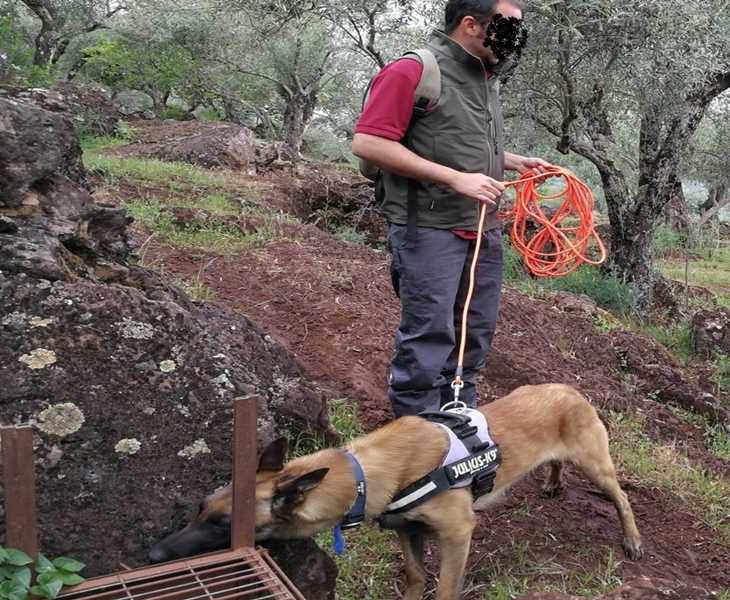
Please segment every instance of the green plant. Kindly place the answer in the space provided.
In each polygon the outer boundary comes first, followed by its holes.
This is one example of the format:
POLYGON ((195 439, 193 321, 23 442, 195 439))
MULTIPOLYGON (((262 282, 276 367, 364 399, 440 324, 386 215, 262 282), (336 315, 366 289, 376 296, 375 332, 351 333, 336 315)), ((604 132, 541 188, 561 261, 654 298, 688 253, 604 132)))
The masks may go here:
POLYGON ((523 257, 513 246, 508 236, 503 236, 503 280, 513 285, 520 283, 527 283, 528 281, 525 269, 523 257))
POLYGON ((197 115, 198 119, 202 120, 215 121, 221 121, 223 120, 221 116, 217 111, 211 109, 207 109, 202 111, 197 115))
POLYGON ((0 56, 0 84, 9 83, 30 87, 51 87, 58 77, 59 71, 53 63, 45 66, 38 66, 34 64, 34 48, 24 37, 22 33, 11 18, 0 16, 0 56))
POLYGON ((164 119, 183 120, 188 120, 190 117, 189 113, 183 109, 179 107, 172 106, 165 108, 162 115, 164 119))
POLYGON ((0 547, 0 600, 26 600, 32 595, 48 599, 56 598, 64 586, 76 585, 85 581, 78 573, 86 565, 70 558, 60 557, 51 561, 39 553, 37 562, 34 569, 37 575, 36 584, 32 583, 33 575, 31 567, 33 560, 30 556, 16 549, 0 547))
POLYGON ((589 296, 602 308, 624 316, 628 316, 635 313, 638 299, 638 289, 635 284, 625 282, 619 277, 610 273, 606 273, 597 267, 583 265, 574 272, 564 277, 550 278, 543 280, 541 286, 554 291, 561 290, 589 296))
POLYGON ((128 121, 120 120, 117 124, 113 137, 117 140, 127 141, 131 139, 132 135, 132 128, 128 121))
POLYGON ((335 233, 335 237, 343 241, 349 242, 357 244, 364 244, 366 240, 366 236, 364 233, 358 232, 353 228, 349 227, 335 233))
POLYGON ((730 460, 730 440, 724 428, 721 425, 718 424, 714 425, 707 425, 705 429, 703 437, 709 451, 720 457, 730 460))
POLYGON ((714 373, 710 376, 710 380, 716 385, 716 392, 718 395, 726 393, 730 387, 730 357, 721 352, 717 351, 713 359, 712 362, 714 369, 714 373))
POLYGON ((652 252, 654 256, 659 257, 666 255, 672 251, 684 248, 687 243, 687 232, 683 231, 679 232, 668 225, 657 230, 652 243, 652 252))

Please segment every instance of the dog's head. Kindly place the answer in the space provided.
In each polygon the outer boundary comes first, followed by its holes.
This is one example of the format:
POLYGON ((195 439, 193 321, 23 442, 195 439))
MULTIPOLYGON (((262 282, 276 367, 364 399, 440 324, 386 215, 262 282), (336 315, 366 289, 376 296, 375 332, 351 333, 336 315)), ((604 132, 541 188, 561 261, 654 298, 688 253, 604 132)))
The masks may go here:
MULTIPOLYGON (((274 441, 264 450, 259 459, 256 477, 256 540, 301 538, 311 535, 299 522, 295 515, 297 508, 303 503, 306 492, 314 488, 321 482, 328 470, 324 468, 301 472, 296 469, 285 469, 288 451, 288 440, 284 436, 274 441)), ((150 550, 147 558, 153 563, 165 562, 229 548, 231 543, 231 525, 232 489, 230 485, 213 493, 201 502, 197 516, 181 530, 163 539, 150 550)))

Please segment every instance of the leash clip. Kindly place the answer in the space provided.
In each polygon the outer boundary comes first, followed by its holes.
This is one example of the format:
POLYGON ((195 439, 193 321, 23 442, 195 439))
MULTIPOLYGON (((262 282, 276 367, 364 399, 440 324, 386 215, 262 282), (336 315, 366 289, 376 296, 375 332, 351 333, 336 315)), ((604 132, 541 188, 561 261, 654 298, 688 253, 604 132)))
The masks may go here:
POLYGON ((451 382, 451 386, 454 391, 454 401, 444 404, 441 408, 442 411, 449 410, 456 412, 466 412, 468 406, 463 401, 459 400, 459 393, 464 384, 460 377, 458 377, 451 382))

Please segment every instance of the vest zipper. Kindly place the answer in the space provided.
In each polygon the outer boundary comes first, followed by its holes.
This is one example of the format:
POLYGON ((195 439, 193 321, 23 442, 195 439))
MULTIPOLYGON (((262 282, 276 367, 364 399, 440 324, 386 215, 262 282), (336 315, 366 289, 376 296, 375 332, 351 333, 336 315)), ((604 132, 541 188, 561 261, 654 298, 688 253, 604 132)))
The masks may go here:
MULTIPOLYGON (((489 101, 489 89, 485 72, 484 86, 487 111, 488 139, 490 136, 493 140, 487 139, 487 143, 490 145, 494 144, 495 151, 494 154, 497 154, 497 148, 496 133, 493 133, 493 116, 491 110, 491 104, 489 101)), ((488 160, 488 175, 491 177, 493 169, 493 164, 492 153, 487 154, 488 160)))
POLYGON ((491 104, 488 103, 488 123, 489 129, 494 145, 494 154, 497 155, 499 154, 499 149, 497 136, 496 125, 496 119, 492 116, 491 104))

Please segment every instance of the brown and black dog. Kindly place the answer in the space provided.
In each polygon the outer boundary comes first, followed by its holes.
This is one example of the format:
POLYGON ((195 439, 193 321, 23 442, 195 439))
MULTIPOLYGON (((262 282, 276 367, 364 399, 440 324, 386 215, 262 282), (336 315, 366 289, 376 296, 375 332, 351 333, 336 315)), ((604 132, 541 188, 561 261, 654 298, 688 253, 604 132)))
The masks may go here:
MULTIPOLYGON (((508 395, 478 409, 486 415, 491 435, 503 455, 491 492, 474 500, 469 487, 447 490, 404 514, 382 515, 396 493, 440 466, 447 450, 447 437, 442 428, 419 417, 403 417, 349 443, 346 448, 361 464, 367 488, 365 519, 378 519, 384 527, 395 529, 401 542, 406 574, 405 600, 417 600, 422 596, 427 579, 422 556, 424 534, 435 534, 441 552, 441 568, 435 600, 455 600, 460 593, 475 520, 474 511, 483 509, 498 499, 506 489, 541 464, 549 461, 552 467, 542 489, 552 495, 560 489, 562 461, 575 462, 616 506, 623 531, 623 550, 634 561, 645 553, 626 494, 621 490, 609 452, 608 435, 593 406, 573 388, 559 383, 520 387, 508 395)), ((256 540, 302 538, 334 528, 354 505, 358 493, 351 463, 343 449, 327 449, 286 462, 287 446, 285 438, 278 439, 262 453, 256 478, 256 540)), ((159 562, 226 548, 230 545, 231 487, 213 493, 202 503, 200 513, 187 527, 163 540, 149 552, 150 561, 159 562)))

